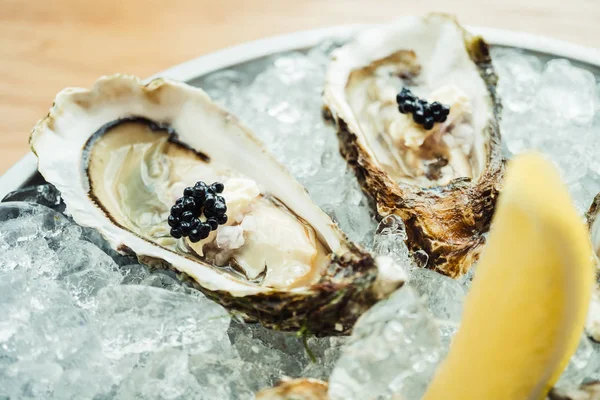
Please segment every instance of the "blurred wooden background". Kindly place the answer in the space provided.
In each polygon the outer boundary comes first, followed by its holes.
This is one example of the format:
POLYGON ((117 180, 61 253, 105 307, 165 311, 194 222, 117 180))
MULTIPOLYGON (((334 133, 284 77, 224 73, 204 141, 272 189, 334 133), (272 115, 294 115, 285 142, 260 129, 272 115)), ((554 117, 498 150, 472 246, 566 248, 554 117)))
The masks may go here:
POLYGON ((226 46, 276 34, 337 24, 384 21, 403 14, 421 14, 431 11, 454 12, 462 23, 531 32, 590 46, 600 47, 600 0, 493 0, 485 1, 449 0, 411 1, 399 0, 108 0, 0 0, 0 175, 28 151, 28 134, 35 122, 46 114, 55 94, 65 86, 90 86, 99 75, 120 72, 132 73, 144 77, 173 65, 226 46))

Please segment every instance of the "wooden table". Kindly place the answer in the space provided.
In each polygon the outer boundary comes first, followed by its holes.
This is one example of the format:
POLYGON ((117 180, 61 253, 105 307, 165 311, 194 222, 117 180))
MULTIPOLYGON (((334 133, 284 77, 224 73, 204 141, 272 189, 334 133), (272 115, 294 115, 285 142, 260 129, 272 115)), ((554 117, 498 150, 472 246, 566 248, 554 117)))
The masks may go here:
POLYGON ((384 21, 403 14, 421 14, 431 11, 441 11, 455 13, 462 23, 531 32, 590 46, 599 46, 600 28, 600 0, 498 0, 494 1, 436 0, 192 0, 0 0, 0 175, 27 152, 29 131, 38 119, 45 115, 56 93, 65 86, 90 86, 99 75, 120 72, 132 73, 144 77, 173 65, 223 47, 275 34, 336 24, 384 21))

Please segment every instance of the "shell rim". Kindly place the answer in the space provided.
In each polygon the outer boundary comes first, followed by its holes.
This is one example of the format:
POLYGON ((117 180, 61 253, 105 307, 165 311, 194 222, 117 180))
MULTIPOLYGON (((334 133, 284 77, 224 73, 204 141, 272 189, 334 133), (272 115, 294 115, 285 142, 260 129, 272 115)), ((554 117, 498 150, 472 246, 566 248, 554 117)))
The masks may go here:
MULTIPOLYGON (((156 78, 149 80, 143 80, 133 75, 125 74, 115 74, 100 76, 89 88, 71 87, 66 87, 57 94, 54 102, 47 116, 39 120, 32 130, 29 140, 36 166, 39 167, 39 158, 33 149, 42 136, 48 135, 48 131, 53 131, 53 126, 56 120, 60 119, 64 108, 75 102, 74 97, 81 95, 103 95, 103 90, 115 82, 124 85, 131 85, 144 94, 153 93, 158 93, 163 86, 180 91, 184 94, 189 95, 208 103, 215 112, 232 121, 241 128, 242 135, 254 143, 263 156, 281 166, 285 174, 290 179, 290 183, 297 191, 306 192, 305 188, 277 161, 271 153, 265 151, 264 143, 259 140, 245 124, 227 110, 216 104, 201 88, 190 86, 185 82, 181 82, 168 78, 156 78)), ((136 254, 138 258, 142 257, 149 260, 157 259, 153 251, 148 252, 142 248, 157 247, 162 248, 135 234, 113 221, 107 214, 103 207, 99 206, 91 196, 87 195, 83 201, 91 207, 97 207, 103 215, 99 225, 92 225, 81 222, 81 210, 72 215, 77 223, 97 229, 115 250, 122 252, 136 254), (123 232, 123 237, 132 235, 126 243, 123 239, 113 240, 107 232, 104 224, 113 225, 117 230, 123 232), (134 242, 143 241, 143 247, 138 243, 134 248, 129 246, 134 242)), ((239 286, 239 289, 230 291, 236 298, 261 294, 274 295, 285 293, 296 295, 309 295, 316 292, 324 284, 326 277, 322 275, 321 279, 307 286, 295 288, 279 288, 258 286, 245 282, 235 282, 233 286, 239 286)), ((337 225, 321 208, 315 205, 320 217, 329 220, 327 226, 340 241, 341 245, 338 251, 331 251, 330 265, 339 259, 349 254, 368 258, 371 262, 371 266, 378 269, 378 262, 374 256, 355 243, 348 240, 347 236, 337 225)), ((194 261, 178 254, 169 252, 167 257, 163 259, 168 265, 175 265, 172 259, 181 257, 183 262, 194 261)), ((223 288, 206 286, 210 280, 202 280, 204 284, 200 283, 200 277, 192 277, 205 289, 212 292, 227 290, 223 288)), ((207 263, 195 261, 200 265, 209 267, 207 263)), ((92 136, 96 133, 91 133, 86 141, 85 147, 92 136)), ((134 96, 141 95, 137 92, 134 96)))

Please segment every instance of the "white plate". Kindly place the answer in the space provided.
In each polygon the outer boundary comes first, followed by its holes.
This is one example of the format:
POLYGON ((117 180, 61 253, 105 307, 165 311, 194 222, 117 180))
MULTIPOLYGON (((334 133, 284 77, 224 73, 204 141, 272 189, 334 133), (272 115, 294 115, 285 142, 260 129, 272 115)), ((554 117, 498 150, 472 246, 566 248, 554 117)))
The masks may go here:
MULTIPOLYGON (((180 64, 151 76, 148 80, 159 77, 164 77, 187 82, 194 80, 206 74, 276 53, 309 48, 330 37, 348 37, 370 25, 345 25, 328 28, 304 31, 275 36, 246 43, 214 52, 180 64)), ((560 57, 583 63, 600 68, 600 50, 540 36, 512 31, 471 26, 466 28, 472 33, 481 35, 490 44, 524 49, 546 54, 555 57, 560 57)), ((30 152, 0 177, 0 200, 9 192, 22 186, 36 174, 37 170, 36 157, 30 152)))

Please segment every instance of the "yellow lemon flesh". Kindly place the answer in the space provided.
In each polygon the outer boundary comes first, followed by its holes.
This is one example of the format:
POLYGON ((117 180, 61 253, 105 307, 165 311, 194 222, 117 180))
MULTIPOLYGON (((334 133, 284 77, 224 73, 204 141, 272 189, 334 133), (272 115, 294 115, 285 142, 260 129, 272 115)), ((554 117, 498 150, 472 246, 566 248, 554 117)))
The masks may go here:
POLYGON ((447 359, 443 362, 425 396, 424 400, 516 400, 543 399, 562 372, 576 349, 582 333, 590 299, 594 276, 588 233, 554 167, 540 155, 526 154, 514 159, 509 163, 504 188, 498 202, 488 242, 476 271, 475 278, 467 298, 461 326, 454 339, 447 359))

